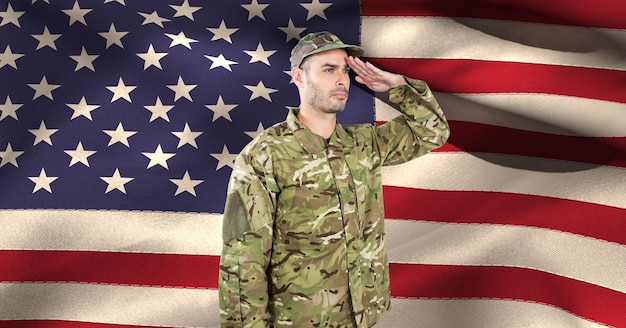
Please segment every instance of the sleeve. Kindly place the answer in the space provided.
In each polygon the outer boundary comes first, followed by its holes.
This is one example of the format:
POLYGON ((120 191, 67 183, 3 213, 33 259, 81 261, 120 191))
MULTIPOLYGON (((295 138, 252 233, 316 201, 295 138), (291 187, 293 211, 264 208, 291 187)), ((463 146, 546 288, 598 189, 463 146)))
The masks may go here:
POLYGON ((270 261, 272 242, 274 208, 273 195, 266 187, 258 170, 254 170, 250 164, 246 163, 249 156, 240 155, 236 161, 229 185, 223 220, 223 246, 219 270, 219 293, 220 315, 222 327, 269 327, 270 319, 267 312, 268 296, 268 284, 266 272, 270 261))
POLYGON ((385 123, 377 128, 377 144, 384 165, 393 165, 403 163, 423 155, 434 149, 441 147, 449 137, 449 126, 444 114, 426 82, 414 79, 406 78, 408 84, 389 90, 389 100, 393 103, 398 104, 400 110, 403 114, 385 123))

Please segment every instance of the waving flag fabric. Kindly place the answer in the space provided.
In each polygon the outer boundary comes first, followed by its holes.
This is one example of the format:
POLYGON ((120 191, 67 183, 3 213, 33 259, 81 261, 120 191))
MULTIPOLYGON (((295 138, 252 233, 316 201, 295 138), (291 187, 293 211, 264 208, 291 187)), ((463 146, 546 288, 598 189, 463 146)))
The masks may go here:
MULTIPOLYGON (((317 0, 165 1, 113 0, 0 0, 0 327, 219 327, 216 281, 221 243, 221 217, 227 181, 235 154, 257 133, 285 117, 286 107, 298 105, 297 93, 287 74, 289 52, 299 37, 311 31, 331 30, 347 42, 363 44, 368 59, 384 68, 429 81, 450 121, 453 135, 446 146, 428 156, 383 172, 393 300, 392 310, 379 327, 626 327, 626 220, 626 20, 626 5, 619 1, 470 1, 374 0, 321 2, 317 0)), ((386 121, 399 113, 355 86, 342 123, 386 121)))
MULTIPOLYGON (((377 65, 429 81, 451 123, 451 137, 446 146, 429 156, 384 172, 393 293, 397 298, 389 326, 464 327, 626 327, 626 238, 626 100, 626 4, 618 1, 393 1, 363 1, 362 44, 377 65)), ((395 115, 384 103, 377 103, 377 121, 384 121, 395 115)))
MULTIPOLYGON (((329 5, 316 2, 275 1, 267 4, 254 1, 102 1, 68 0, 34 1, 0 1, 0 111, 0 227, 0 326, 12 327, 116 325, 210 327, 219 325, 217 299, 217 276, 221 242, 221 214, 234 157, 259 131, 287 117, 287 106, 298 106, 297 90, 288 74, 290 50, 304 33, 325 29, 341 32, 346 42, 359 43, 360 19, 357 0, 329 5)), ((354 88, 350 106, 342 120, 375 123, 372 95, 354 88)))

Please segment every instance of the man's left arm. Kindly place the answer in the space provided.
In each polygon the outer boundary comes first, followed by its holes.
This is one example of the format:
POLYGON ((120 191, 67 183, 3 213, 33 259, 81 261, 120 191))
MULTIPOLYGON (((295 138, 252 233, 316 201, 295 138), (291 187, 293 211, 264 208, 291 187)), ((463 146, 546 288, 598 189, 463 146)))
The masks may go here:
POLYGON ((389 100, 398 105, 403 115, 391 120, 379 129, 379 134, 386 135, 387 143, 382 147, 387 149, 391 153, 387 157, 386 165, 398 164, 425 154, 442 146, 448 139, 450 131, 448 122, 442 110, 426 82, 410 78, 404 78, 407 84, 389 90, 389 100))
POLYGON ((378 148, 385 165, 399 164, 420 156, 443 145, 449 137, 449 126, 445 116, 433 94, 426 82, 382 70, 370 63, 366 63, 357 58, 350 57, 347 62, 356 74, 356 81, 365 85, 375 92, 388 92, 390 101, 399 105, 402 115, 388 122, 377 129, 378 148))

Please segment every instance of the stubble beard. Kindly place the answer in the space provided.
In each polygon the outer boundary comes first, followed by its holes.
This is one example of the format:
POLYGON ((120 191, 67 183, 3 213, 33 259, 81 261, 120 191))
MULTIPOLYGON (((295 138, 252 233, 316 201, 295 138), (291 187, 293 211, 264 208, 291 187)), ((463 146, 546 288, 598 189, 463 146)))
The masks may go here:
POLYGON ((311 107, 323 113, 331 114, 336 113, 342 112, 345 108, 347 101, 347 97, 343 100, 334 99, 333 93, 340 91, 345 92, 347 96, 347 89, 343 88, 338 88, 331 91, 327 93, 320 89, 318 85, 317 85, 310 80, 306 82, 308 87, 311 91, 306 99, 311 107))

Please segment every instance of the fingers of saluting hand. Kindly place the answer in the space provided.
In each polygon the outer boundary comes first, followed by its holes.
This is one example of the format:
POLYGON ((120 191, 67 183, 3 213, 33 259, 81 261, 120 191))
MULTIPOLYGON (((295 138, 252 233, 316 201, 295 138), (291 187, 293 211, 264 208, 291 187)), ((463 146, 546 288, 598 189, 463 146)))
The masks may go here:
POLYGON ((405 78, 401 75, 382 70, 369 62, 364 62, 358 58, 350 57, 348 59, 348 64, 356 74, 355 78, 357 82, 364 84, 371 89, 378 92, 383 92, 388 90, 391 88, 406 84, 405 78))
POLYGON ((355 79, 356 81, 365 85, 372 90, 378 92, 385 92, 394 86, 399 85, 399 80, 403 78, 394 74, 393 74, 380 69, 368 62, 363 62, 360 58, 348 57, 348 64, 355 73, 356 75, 355 79))
POLYGON ((367 79, 372 79, 377 80, 383 78, 383 71, 379 69, 369 62, 365 63, 361 59, 353 57, 348 57, 348 64, 356 74, 362 78, 367 79))

